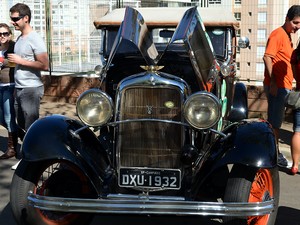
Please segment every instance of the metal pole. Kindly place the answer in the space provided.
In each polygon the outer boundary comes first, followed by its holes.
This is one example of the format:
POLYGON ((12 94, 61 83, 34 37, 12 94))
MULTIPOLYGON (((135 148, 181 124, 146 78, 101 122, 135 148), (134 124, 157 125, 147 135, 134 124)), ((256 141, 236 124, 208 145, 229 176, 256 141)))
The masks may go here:
MULTIPOLYGON (((82 52, 81 54, 82 49, 81 42, 81 16, 79 16, 78 27, 79 30, 78 35, 79 35, 78 38, 78 54, 79 52, 78 57, 79 72, 82 72, 82 56, 81 58, 82 54, 81 56, 82 52)), ((81 7, 81 2, 82 1, 78 0, 78 15, 82 14, 81 13, 80 11, 81 7)))
POLYGON ((62 55, 61 36, 61 10, 62 12, 64 8, 63 1, 64 0, 62 0, 57 3, 58 9, 58 40, 59 50, 58 48, 59 52, 59 64, 61 67, 62 63, 62 55))
POLYGON ((52 57, 52 49, 51 40, 52 28, 51 23, 52 25, 51 14, 51 8, 50 1, 52 0, 45 0, 45 5, 46 23, 46 42, 48 54, 49 60, 49 74, 51 78, 53 66, 52 57))

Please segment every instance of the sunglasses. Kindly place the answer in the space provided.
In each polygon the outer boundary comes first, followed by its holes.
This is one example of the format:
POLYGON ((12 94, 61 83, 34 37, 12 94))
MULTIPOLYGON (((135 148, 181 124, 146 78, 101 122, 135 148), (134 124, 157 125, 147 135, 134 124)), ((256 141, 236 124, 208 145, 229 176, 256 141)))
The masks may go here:
POLYGON ((0 32, 0 38, 1 36, 8 37, 9 36, 9 32, 2 32, 4 33, 0 32))
POLYGON ((19 16, 17 17, 10 17, 13 22, 17 22, 18 21, 24 17, 26 16, 19 16))

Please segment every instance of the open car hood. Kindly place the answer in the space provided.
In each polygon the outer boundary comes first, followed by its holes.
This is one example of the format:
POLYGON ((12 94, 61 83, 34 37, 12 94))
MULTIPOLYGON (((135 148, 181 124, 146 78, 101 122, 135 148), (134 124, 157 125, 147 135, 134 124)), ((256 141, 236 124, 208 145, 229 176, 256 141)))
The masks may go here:
POLYGON ((190 8, 185 12, 165 50, 160 55, 158 52, 153 41, 152 37, 142 16, 138 11, 130 7, 126 7, 124 19, 120 26, 118 33, 115 40, 106 64, 104 68, 104 72, 108 70, 122 40, 126 40, 132 42, 137 47, 148 66, 156 66, 166 50, 167 51, 168 47, 178 41, 182 41, 189 56, 191 61, 191 63, 197 76, 199 85, 205 90, 209 90, 211 85, 214 81, 218 73, 219 69, 215 56, 212 45, 208 36, 205 31, 204 25, 198 12, 197 7, 190 8))

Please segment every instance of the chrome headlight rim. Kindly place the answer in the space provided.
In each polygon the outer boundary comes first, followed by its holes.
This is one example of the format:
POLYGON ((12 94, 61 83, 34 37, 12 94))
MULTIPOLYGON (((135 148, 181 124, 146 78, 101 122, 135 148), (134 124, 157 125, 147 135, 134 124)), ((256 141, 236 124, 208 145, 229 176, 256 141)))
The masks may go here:
POLYGON ((221 65, 221 74, 225 77, 230 76, 232 74, 236 71, 236 64, 232 63, 234 64, 230 64, 224 63, 225 64, 221 65))
MULTIPOLYGON (((184 111, 184 116, 187 122, 193 127, 197 129, 202 130, 211 128, 216 125, 219 121, 222 115, 221 109, 222 111, 222 109, 220 101, 215 95, 209 92, 204 91, 200 91, 193 94, 189 96, 186 100, 184 104, 183 113, 184 111), (187 112, 191 112, 192 108, 195 104, 192 103, 199 102, 204 102, 207 100, 211 101, 212 105, 214 108, 208 112, 214 112, 215 114, 212 119, 208 122, 210 123, 197 123, 197 120, 193 119, 196 117, 190 117, 191 113, 187 112)), ((196 113, 192 113, 193 116, 196 113)), ((209 107, 204 105, 203 105, 205 107, 209 107)))
POLYGON ((87 125, 92 127, 96 127, 101 126, 105 124, 110 121, 113 116, 113 103, 112 99, 109 95, 99 89, 93 88, 82 93, 78 98, 76 104, 76 109, 77 115, 82 122, 87 125), (84 110, 83 106, 82 105, 84 104, 80 104, 84 101, 86 101, 85 105, 88 103, 94 102, 94 104, 90 104, 91 108, 90 109, 94 111, 93 117, 91 119, 87 114, 87 110, 84 110), (100 103, 104 103, 105 104, 103 108, 107 109, 101 111, 99 107, 100 103), (102 117, 98 116, 102 113, 102 117))
POLYGON ((221 67, 221 72, 224 77, 225 77, 229 76, 231 72, 231 68, 230 65, 226 64, 223 64, 221 67))

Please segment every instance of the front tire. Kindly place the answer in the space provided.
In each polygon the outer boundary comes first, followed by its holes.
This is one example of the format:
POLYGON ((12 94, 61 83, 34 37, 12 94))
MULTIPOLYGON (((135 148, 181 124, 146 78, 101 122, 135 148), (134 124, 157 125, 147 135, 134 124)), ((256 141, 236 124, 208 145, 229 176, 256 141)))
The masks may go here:
POLYGON ((87 179, 79 169, 74 165, 65 161, 61 160, 34 163, 30 163, 22 160, 14 174, 11 185, 10 200, 13 214, 16 220, 19 225, 86 225, 90 223, 93 217, 91 214, 81 213, 71 213, 47 211, 41 210, 29 205, 27 200, 28 192, 32 192, 39 195, 61 197, 90 197, 93 192, 87 179))
POLYGON ((244 218, 228 217, 224 217, 224 223, 232 225, 274 225, 276 218, 278 209, 279 199, 279 177, 278 168, 266 169, 251 168, 247 166, 238 165, 234 165, 230 173, 230 175, 225 192, 224 199, 225 202, 262 202, 273 198, 275 202, 275 210, 270 215, 260 216, 253 216, 244 218))

